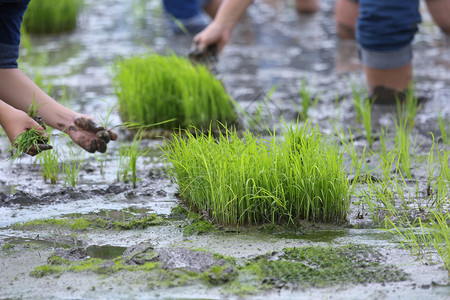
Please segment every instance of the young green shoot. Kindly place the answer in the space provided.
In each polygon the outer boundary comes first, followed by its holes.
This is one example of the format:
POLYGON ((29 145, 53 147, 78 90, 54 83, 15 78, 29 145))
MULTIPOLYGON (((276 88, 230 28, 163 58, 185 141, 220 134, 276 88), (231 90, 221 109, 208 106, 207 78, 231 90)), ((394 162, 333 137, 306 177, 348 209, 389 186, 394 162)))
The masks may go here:
POLYGON ((301 98, 301 110, 299 111, 301 118, 302 121, 306 121, 308 118, 308 112, 310 108, 311 107, 315 107, 317 104, 319 99, 317 95, 314 99, 315 100, 312 99, 311 94, 308 90, 306 86, 307 85, 306 80, 302 80, 301 87, 301 89, 299 93, 301 98))
POLYGON ((126 181, 129 180, 133 183, 133 188, 137 188, 137 182, 139 179, 137 176, 137 162, 138 158, 147 153, 147 151, 142 151, 140 148, 141 141, 143 136, 143 130, 141 129, 134 135, 133 142, 129 145, 122 144, 120 149, 119 168, 117 174, 117 179, 126 181))
POLYGON ((69 157, 62 162, 64 173, 63 175, 65 184, 67 186, 75 187, 78 183, 79 178, 79 174, 84 158, 85 152, 79 153, 81 152, 75 153, 72 147, 72 141, 69 144, 69 157))
POLYGON ((372 148, 374 138, 372 134, 371 111, 372 112, 373 101, 372 100, 368 98, 364 98, 361 105, 361 112, 363 124, 365 129, 366 137, 367 143, 368 141, 369 148, 372 148))

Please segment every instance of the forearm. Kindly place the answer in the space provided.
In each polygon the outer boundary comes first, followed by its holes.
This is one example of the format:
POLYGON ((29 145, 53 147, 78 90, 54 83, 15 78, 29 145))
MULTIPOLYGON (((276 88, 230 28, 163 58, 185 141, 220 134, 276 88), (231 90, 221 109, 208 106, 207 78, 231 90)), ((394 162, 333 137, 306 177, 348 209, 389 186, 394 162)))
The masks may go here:
POLYGON ((226 28, 231 31, 235 26, 238 22, 250 4, 252 4, 254 0, 225 0, 220 7, 215 18, 214 18, 213 22, 219 25, 224 28, 226 28))
POLYGON ((38 114, 41 116, 45 123, 52 127, 63 131, 69 124, 72 124, 76 114, 69 109, 63 106, 49 96, 44 92, 30 79, 21 71, 18 69, 0 69, 0 99, 17 109, 27 112, 33 103, 33 98, 35 104, 38 105, 38 114))
POLYGON ((1 99, 0 101, 0 125, 3 127, 9 120, 8 116, 11 115, 11 110, 13 109, 15 109, 3 101, 1 99))

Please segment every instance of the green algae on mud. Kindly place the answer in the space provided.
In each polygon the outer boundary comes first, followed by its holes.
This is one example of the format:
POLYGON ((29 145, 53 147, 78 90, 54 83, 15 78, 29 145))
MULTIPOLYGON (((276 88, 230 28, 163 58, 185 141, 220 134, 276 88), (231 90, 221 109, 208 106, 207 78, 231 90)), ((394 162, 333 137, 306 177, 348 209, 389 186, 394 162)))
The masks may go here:
POLYGON ((91 215, 87 215, 83 217, 72 217, 56 219, 41 219, 16 223, 12 225, 12 229, 19 229, 26 230, 40 228, 50 227, 63 228, 73 230, 78 230, 82 231, 90 228, 122 230, 143 229, 152 226, 162 225, 165 221, 163 218, 155 214, 146 214, 130 218, 122 221, 116 220, 106 217, 91 215))
POLYGON ((238 268, 239 274, 238 280, 227 287, 228 291, 234 294, 252 294, 273 288, 289 288, 294 289, 299 288, 314 287, 318 288, 347 283, 359 284, 372 283, 381 283, 407 280, 407 275, 403 272, 390 265, 381 264, 381 255, 370 246, 350 245, 335 247, 310 246, 295 248, 285 248, 282 252, 267 254, 257 258, 238 268))
MULTIPOLYGON (((58 276, 63 273, 70 272, 75 273, 88 272, 104 276, 110 276, 119 272, 130 272, 139 273, 147 280, 149 288, 182 286, 196 282, 202 282, 208 285, 219 285, 234 279, 237 274, 234 267, 230 264, 228 260, 224 260, 221 255, 215 256, 211 256, 216 263, 209 267, 203 271, 192 271, 188 267, 182 268, 173 268, 169 267, 164 259, 158 260, 162 253, 154 252, 152 247, 145 247, 143 251, 126 255, 113 259, 108 259, 92 258, 87 255, 84 259, 75 253, 80 250, 74 248, 75 257, 67 258, 59 256, 56 252, 49 256, 47 260, 47 264, 36 267, 30 274, 31 277, 40 278, 47 276, 58 276)), ((186 250, 191 253, 203 253, 202 251, 186 250)), ((88 253, 81 249, 82 256, 88 253)))
MULTIPOLYGON (((46 265, 38 266, 29 275, 38 278, 51 275, 56 276, 66 272, 78 273, 83 272, 89 272, 103 276, 111 276, 119 272, 137 272, 141 278, 145 278, 149 288, 186 286, 201 283, 207 286, 215 286, 220 288, 223 294, 234 295, 241 295, 257 294, 274 289, 284 288, 292 290, 310 287, 320 288, 347 283, 359 284, 392 282, 406 280, 408 275, 392 266, 382 263, 383 257, 373 247, 349 244, 337 247, 309 246, 294 248, 284 248, 283 251, 270 253, 248 260, 242 264, 238 264, 234 258, 213 254, 216 263, 203 270, 194 271, 186 267, 169 268, 165 260, 160 257, 161 253, 151 247, 145 247, 143 252, 137 252, 140 259, 136 259, 136 253, 111 260, 92 258, 76 261, 72 261, 53 254, 48 259, 46 265)), ((203 250, 184 250, 193 253, 206 252, 203 250)), ((168 260, 176 259, 178 253, 172 252, 173 257, 168 260)))

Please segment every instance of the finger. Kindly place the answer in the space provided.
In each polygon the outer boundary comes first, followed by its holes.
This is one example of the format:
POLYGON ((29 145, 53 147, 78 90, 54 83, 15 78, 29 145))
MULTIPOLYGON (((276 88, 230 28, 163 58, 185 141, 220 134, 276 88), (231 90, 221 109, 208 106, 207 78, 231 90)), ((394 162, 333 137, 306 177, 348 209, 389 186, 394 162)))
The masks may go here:
POLYGON ((90 144, 91 145, 84 149, 90 153, 94 153, 97 149, 97 144, 95 139, 93 139, 90 144))
POLYGON ((98 151, 101 153, 105 153, 107 149, 107 144, 104 140, 100 140, 99 143, 99 147, 98 151))
POLYGON ((27 149, 29 150, 25 153, 31 156, 34 156, 38 154, 43 151, 52 149, 53 147, 51 145, 47 144, 38 144, 35 148, 34 146, 29 149, 27 149))
POLYGON ((81 117, 74 120, 74 124, 78 127, 84 130, 88 131, 92 131, 96 132, 101 130, 105 130, 106 129, 95 121, 91 119, 83 117, 81 117))
POLYGON ((53 149, 53 146, 49 144, 39 144, 37 145, 38 149, 39 152, 47 150, 53 149))
POLYGON ((111 139, 110 135, 108 131, 102 130, 104 131, 98 131, 96 134, 97 137, 107 143, 111 140, 111 139))
POLYGON ((112 130, 108 130, 109 135, 111 139, 111 140, 115 141, 113 140, 117 140, 118 136, 116 132, 112 130))

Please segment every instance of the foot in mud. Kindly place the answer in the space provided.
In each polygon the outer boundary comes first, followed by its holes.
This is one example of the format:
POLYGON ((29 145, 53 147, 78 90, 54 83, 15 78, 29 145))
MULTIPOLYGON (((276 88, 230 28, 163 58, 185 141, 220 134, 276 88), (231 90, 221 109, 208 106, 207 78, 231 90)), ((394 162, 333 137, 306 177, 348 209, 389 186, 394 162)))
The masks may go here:
POLYGON ((112 140, 117 140, 117 135, 114 131, 106 129, 95 121, 87 116, 82 116, 75 119, 72 125, 66 126, 62 124, 58 124, 63 130, 63 131, 69 135, 74 142, 87 151, 91 153, 98 151, 102 153, 106 152, 107 148, 107 144, 112 140))
MULTIPOLYGON (((408 98, 408 91, 397 91, 393 89, 387 87, 381 86, 374 87, 371 95, 369 95, 369 99, 373 99, 375 105, 395 105, 398 101, 403 104, 408 98)), ((417 105, 421 104, 427 100, 426 98, 422 97, 417 97, 417 105)))

